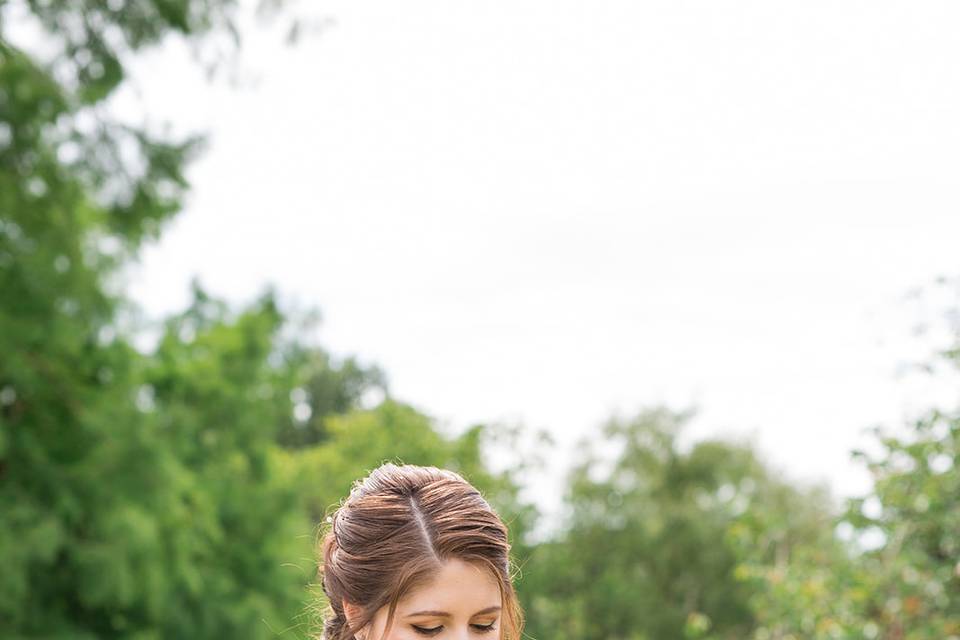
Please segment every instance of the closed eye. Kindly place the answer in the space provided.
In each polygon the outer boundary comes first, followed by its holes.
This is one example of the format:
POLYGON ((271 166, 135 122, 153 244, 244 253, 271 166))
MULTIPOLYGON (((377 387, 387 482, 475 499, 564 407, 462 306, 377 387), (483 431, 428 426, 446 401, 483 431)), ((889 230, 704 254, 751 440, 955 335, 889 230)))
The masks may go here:
MULTIPOLYGON (((435 635, 441 631, 444 627, 440 626, 431 628, 425 628, 415 625, 411 625, 415 631, 421 634, 430 636, 435 635)), ((479 625, 475 624, 471 626, 482 633, 490 632, 494 630, 494 623, 487 625, 479 625)))

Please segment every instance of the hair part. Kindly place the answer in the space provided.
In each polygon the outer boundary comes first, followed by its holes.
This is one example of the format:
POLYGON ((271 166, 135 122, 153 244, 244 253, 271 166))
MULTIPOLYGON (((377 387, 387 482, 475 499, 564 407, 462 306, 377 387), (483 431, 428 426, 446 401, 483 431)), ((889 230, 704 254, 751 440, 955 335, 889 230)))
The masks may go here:
POLYGON ((383 640, 392 628, 398 603, 409 592, 430 582, 446 560, 456 558, 487 570, 498 581, 501 597, 500 640, 519 640, 524 626, 524 615, 512 583, 510 549, 507 527, 478 490, 456 472, 431 466, 388 463, 373 470, 367 477, 355 481, 349 495, 327 519, 329 526, 321 525, 318 547, 320 583, 327 601, 320 640, 353 640, 355 633, 370 624, 381 607, 388 607, 386 626, 382 638, 369 640, 383 640), (342 605, 344 600, 362 611, 351 628, 342 605))

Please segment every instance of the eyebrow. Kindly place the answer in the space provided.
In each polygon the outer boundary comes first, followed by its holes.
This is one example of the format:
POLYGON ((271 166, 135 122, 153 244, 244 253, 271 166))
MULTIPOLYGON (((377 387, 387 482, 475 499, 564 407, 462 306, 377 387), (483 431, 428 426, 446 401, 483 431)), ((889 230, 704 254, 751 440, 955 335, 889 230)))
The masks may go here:
MULTIPOLYGON (((409 614, 405 617, 411 617, 425 615, 444 617, 452 617, 448 612, 432 610, 428 610, 426 611, 421 611, 409 614)), ((502 606, 491 606, 475 613, 474 615, 479 615, 487 613, 491 613, 500 610, 502 606)))

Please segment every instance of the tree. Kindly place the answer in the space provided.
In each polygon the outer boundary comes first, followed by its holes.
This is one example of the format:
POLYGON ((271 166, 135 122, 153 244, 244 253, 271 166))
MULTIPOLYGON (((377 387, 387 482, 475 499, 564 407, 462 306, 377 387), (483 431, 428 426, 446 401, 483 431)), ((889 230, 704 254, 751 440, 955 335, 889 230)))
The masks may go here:
MULTIPOLYGON (((873 638, 881 640, 927 640, 960 638, 960 468, 957 463, 960 446, 960 408, 931 407, 906 424, 897 436, 881 428, 872 429, 877 453, 853 452, 853 458, 867 465, 873 477, 873 488, 867 495, 850 499, 844 512, 835 520, 838 530, 848 532, 846 543, 808 547, 788 567, 754 567, 752 573, 763 582, 754 606, 761 623, 756 635, 757 639, 802 637, 814 640, 841 638, 873 638)), ((952 344, 936 353, 922 368, 934 376, 943 364, 948 371, 960 367, 960 327, 953 326, 952 344)), ((954 309, 946 315, 957 317, 954 309)))
POLYGON ((388 393, 385 373, 378 366, 365 366, 354 357, 348 357, 339 363, 321 348, 294 340, 289 343, 284 357, 297 364, 302 377, 291 393, 297 411, 295 420, 283 419, 277 435, 278 442, 287 448, 301 448, 319 444, 329 440, 331 434, 326 424, 329 418, 360 408, 366 395, 373 393, 377 398, 387 397, 388 393))
POLYGON ((208 423, 231 410, 223 388, 207 385, 204 400, 220 399, 220 416, 204 414, 213 407, 194 403, 207 375, 233 381, 235 394, 277 376, 262 365, 280 317, 266 301, 232 324, 223 317, 208 317, 200 342, 217 353, 201 353, 169 335, 154 360, 136 350, 120 313, 127 303, 114 284, 118 269, 178 211, 185 189, 184 166, 198 149, 199 139, 167 140, 150 127, 112 121, 103 104, 125 78, 125 63, 138 51, 176 33, 198 44, 232 29, 236 5, 231 1, 33 2, 19 4, 0 1, 0 354, 0 561, 0 635, 7 637, 220 637, 231 630, 253 638, 288 619, 296 581, 278 579, 287 523, 297 520, 289 487, 271 471, 275 456, 262 443, 276 434, 258 421, 281 405, 259 406, 238 424, 208 423), (190 435, 211 433, 231 443, 201 461, 190 435), (261 508, 244 523, 229 519, 242 497, 229 494, 239 488, 261 508), (234 539, 268 547, 255 558, 227 553, 221 545, 234 539), (259 532, 268 520, 271 534, 254 542, 243 535, 259 532))
POLYGON ((628 420, 614 418, 605 424, 596 443, 582 442, 583 456, 570 475, 565 498, 569 508, 568 521, 561 535, 534 550, 521 587, 531 609, 531 636, 569 639, 679 639, 691 637, 744 638, 752 629, 755 621, 750 607, 753 586, 739 578, 738 568, 749 551, 741 544, 747 532, 765 536, 773 543, 760 551, 766 558, 783 552, 775 544, 790 545, 819 535, 825 498, 822 492, 801 493, 777 478, 761 464, 749 446, 719 441, 702 441, 686 452, 681 451, 676 439, 691 414, 656 407, 628 420), (596 455, 593 446, 612 447, 619 453, 611 461, 596 455))

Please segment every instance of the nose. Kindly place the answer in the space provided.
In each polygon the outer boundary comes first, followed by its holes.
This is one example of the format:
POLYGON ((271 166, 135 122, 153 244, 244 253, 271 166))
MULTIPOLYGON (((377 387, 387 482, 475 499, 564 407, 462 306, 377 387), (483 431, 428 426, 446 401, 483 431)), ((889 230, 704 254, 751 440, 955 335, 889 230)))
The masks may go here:
POLYGON ((450 640, 471 640, 470 631, 469 626, 459 626, 461 627, 456 627, 455 631, 450 640))

